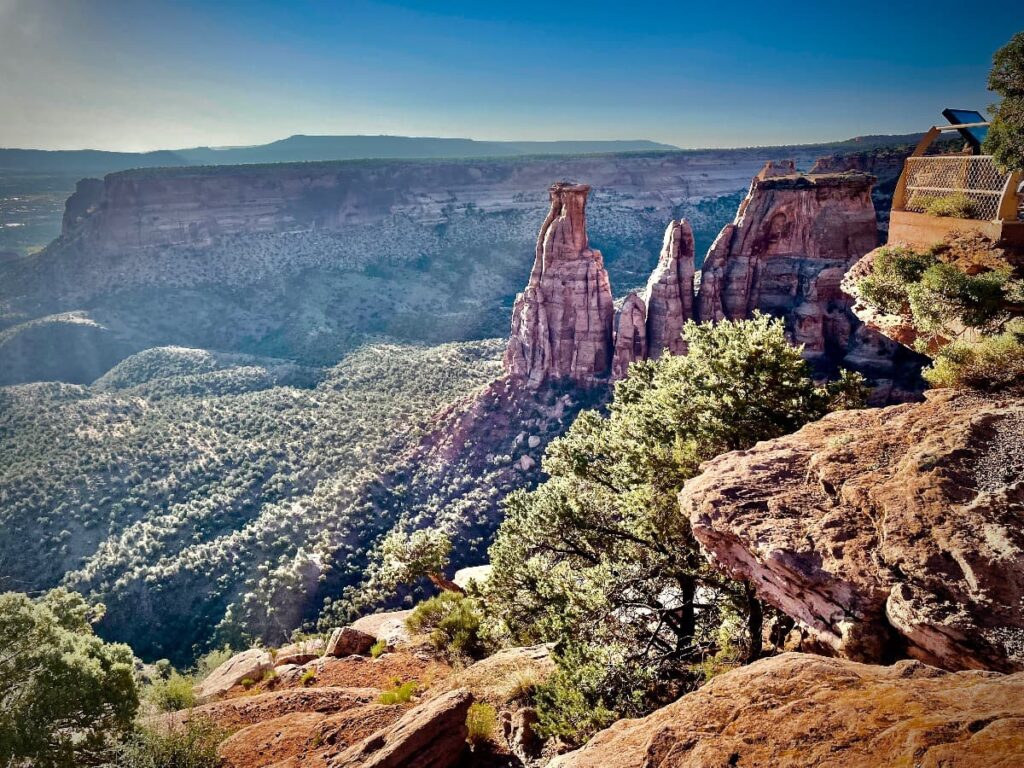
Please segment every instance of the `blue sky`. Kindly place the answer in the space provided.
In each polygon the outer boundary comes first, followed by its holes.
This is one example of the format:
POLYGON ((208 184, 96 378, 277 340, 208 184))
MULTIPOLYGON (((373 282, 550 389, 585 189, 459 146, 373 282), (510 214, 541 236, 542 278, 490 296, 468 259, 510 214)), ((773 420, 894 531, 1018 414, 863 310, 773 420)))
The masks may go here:
POLYGON ((1024 3, 1006 3, 997 11, 987 3, 858 2, 619 2, 386 2, 90 0, 0 0, 0 146, 137 150, 260 143, 295 134, 379 134, 462 136, 481 139, 648 138, 687 147, 738 146, 819 141, 864 134, 916 132, 939 120, 944 106, 983 108, 994 99, 984 88, 992 52, 1024 26, 1024 3))

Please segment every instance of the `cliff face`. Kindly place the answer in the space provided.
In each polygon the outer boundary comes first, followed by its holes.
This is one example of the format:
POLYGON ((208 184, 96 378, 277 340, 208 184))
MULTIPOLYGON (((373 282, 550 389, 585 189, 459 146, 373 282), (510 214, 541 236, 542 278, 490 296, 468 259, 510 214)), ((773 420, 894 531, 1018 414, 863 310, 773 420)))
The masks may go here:
POLYGON ((511 338, 505 356, 506 369, 513 377, 525 379, 528 386, 536 388, 548 378, 567 378, 582 384, 591 384, 607 376, 611 362, 613 307, 611 290, 600 252, 589 247, 586 229, 585 208, 590 186, 559 183, 550 188, 551 207, 538 236, 535 261, 526 290, 517 297, 513 310, 511 338))
POLYGON ((859 174, 806 176, 783 173, 790 169, 769 165, 754 180, 734 222, 723 229, 704 262, 697 306, 699 320, 746 319, 756 310, 787 318, 787 328, 795 344, 803 344, 809 358, 826 356, 841 359, 850 351, 855 319, 849 311, 852 301, 840 290, 839 283, 848 266, 877 245, 874 207, 870 196, 873 178, 859 174))

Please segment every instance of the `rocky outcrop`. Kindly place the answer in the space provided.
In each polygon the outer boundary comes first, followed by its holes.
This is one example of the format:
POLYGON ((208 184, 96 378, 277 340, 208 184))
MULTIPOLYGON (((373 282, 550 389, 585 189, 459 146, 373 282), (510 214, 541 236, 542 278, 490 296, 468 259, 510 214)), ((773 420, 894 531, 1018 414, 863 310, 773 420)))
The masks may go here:
POLYGON ((714 563, 735 577, 750 582, 761 598, 798 620, 818 640, 838 654, 857 660, 882 662, 907 655, 947 669, 1024 670, 1024 400, 1008 396, 985 399, 972 393, 938 390, 929 393, 926 403, 833 413, 791 435, 717 457, 704 466, 702 474, 687 483, 679 498, 695 535, 714 563))
POLYGON ((693 231, 686 220, 674 220, 667 226, 658 263, 647 284, 643 299, 647 312, 646 321, 647 353, 651 359, 658 359, 666 349, 672 354, 684 354, 687 346, 681 336, 682 327, 686 321, 694 318, 694 299, 695 253, 693 231))
POLYGON ((370 636, 372 641, 382 640, 390 647, 400 644, 409 640, 410 634, 404 622, 412 612, 411 610, 401 610, 367 615, 356 620, 350 626, 351 630, 370 636))
POLYGON ((643 299, 631 292, 625 299, 621 307, 615 314, 614 327, 614 352, 612 366, 612 379, 617 380, 623 378, 627 375, 630 362, 646 359, 648 351, 646 307, 643 299))
POLYGON ((262 648, 254 648, 235 655, 220 665, 196 686, 196 693, 201 700, 207 700, 225 694, 232 688, 247 679, 254 683, 259 681, 265 673, 273 669, 274 664, 269 652, 262 648))
POLYGON ((465 748, 467 735, 466 716, 474 697, 467 691, 459 690, 438 696, 407 712, 392 726, 377 732, 351 747, 329 763, 330 768, 447 768, 457 763, 465 748))
POLYGON ((585 747, 549 763, 550 768, 706 768, 710 766, 768 766, 870 768, 881 766, 957 766, 968 768, 1018 765, 1024 750, 1024 673, 1007 676, 982 672, 946 673, 910 660, 886 667, 791 653, 763 660, 717 677, 705 686, 643 719, 622 720, 596 735, 585 747))
POLYGON ((273 656, 273 662, 276 668, 288 665, 302 665, 321 657, 325 646, 323 639, 316 638, 291 644, 281 647, 273 656))
POLYGON ((340 628, 336 628, 332 633, 327 646, 326 655, 334 657, 341 657, 355 655, 367 655, 377 639, 374 635, 350 626, 340 628))
POLYGON ((505 356, 505 368, 512 377, 524 380, 528 387, 536 388, 549 379, 567 379, 586 385, 606 377, 611 363, 613 307, 611 289, 600 251, 590 249, 586 230, 585 209, 590 186, 559 183, 550 188, 551 207, 537 238, 535 260, 526 290, 518 295, 513 308, 512 333, 505 356))
POLYGON ((850 312, 851 301, 839 288, 840 281, 847 267, 877 245, 874 207, 870 196, 873 178, 862 174, 803 176, 769 164, 754 180, 734 222, 723 229, 704 260, 697 303, 699 320, 748 319, 756 310, 783 317, 793 343, 803 344, 808 358, 840 360, 850 352, 856 320, 850 312))

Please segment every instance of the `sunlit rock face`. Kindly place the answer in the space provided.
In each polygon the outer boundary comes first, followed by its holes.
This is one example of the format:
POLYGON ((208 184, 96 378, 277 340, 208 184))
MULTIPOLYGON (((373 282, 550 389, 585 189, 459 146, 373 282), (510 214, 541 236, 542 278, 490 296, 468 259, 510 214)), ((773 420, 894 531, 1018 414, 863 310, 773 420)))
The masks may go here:
POLYGON ((907 656, 951 670, 982 669, 1017 672, 1024 669, 1024 400, 1017 396, 984 396, 966 391, 932 390, 924 403, 834 412, 795 433, 713 458, 683 489, 679 501, 695 536, 714 565, 753 586, 759 597, 796 619, 820 642, 836 654, 859 661, 880 663, 907 656))
POLYGON ((769 164, 754 180, 734 222, 723 229, 704 261, 697 306, 699 320, 748 319, 756 309, 785 318, 792 342, 804 345, 807 357, 841 359, 851 351, 855 321, 850 312, 851 300, 839 289, 842 276, 851 264, 875 247, 878 238, 871 192, 873 177, 856 173, 809 175, 792 174, 790 167, 769 164))
POLYGON ((513 308, 512 331, 505 357, 506 370, 514 377, 526 380, 527 386, 536 387, 548 379, 565 378, 587 385, 607 377, 611 364, 613 307, 611 289, 600 251, 589 248, 586 228, 585 209, 590 186, 559 183, 550 188, 551 207, 538 236, 535 260, 526 290, 518 295, 513 308))
POLYGON ((695 272, 693 231, 686 220, 672 220, 667 227, 658 263, 647 284, 643 299, 647 309, 646 325, 647 353, 651 359, 658 359, 666 349, 670 354, 683 354, 687 349, 681 335, 683 324, 694 317, 694 278, 695 272))

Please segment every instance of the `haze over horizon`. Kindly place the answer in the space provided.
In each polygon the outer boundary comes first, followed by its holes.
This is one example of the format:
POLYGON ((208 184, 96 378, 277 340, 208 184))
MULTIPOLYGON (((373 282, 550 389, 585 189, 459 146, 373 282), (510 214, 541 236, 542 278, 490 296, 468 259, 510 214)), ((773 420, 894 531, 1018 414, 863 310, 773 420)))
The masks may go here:
POLYGON ((341 4, 229 0, 215 4, 161 0, 97 0, 86 5, 68 0, 0 0, 0 147, 133 151, 261 144, 293 135, 384 135, 458 137, 489 141, 649 139, 685 148, 772 145, 832 141, 859 135, 913 133, 939 121, 943 106, 983 109, 995 99, 984 87, 992 52, 1024 24, 1024 5, 968 19, 961 3, 936 2, 923 15, 914 3, 794 3, 783 18, 775 8, 747 2, 727 8, 639 2, 625 10, 611 3, 494 3, 355 0, 341 4))

